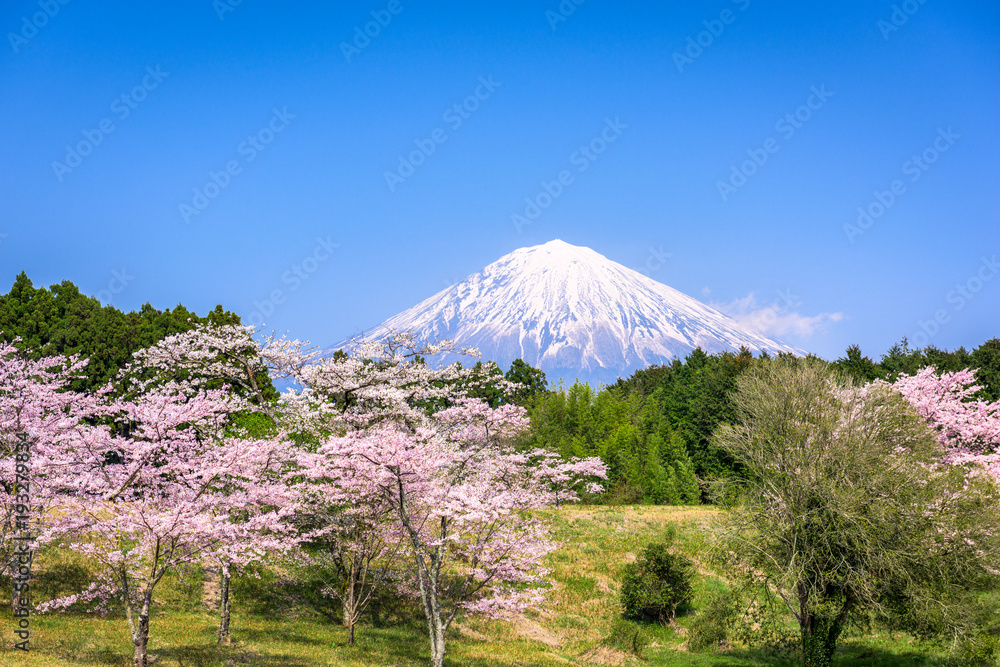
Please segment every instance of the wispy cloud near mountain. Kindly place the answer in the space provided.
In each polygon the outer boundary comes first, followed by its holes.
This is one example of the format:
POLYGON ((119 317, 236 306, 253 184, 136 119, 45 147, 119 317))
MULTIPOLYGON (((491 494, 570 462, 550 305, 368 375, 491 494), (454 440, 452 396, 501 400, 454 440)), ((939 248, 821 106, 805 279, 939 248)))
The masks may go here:
POLYGON ((822 313, 811 316, 801 314, 792 309, 798 307, 799 303, 791 299, 783 304, 779 300, 766 305, 758 303, 755 293, 751 292, 745 297, 726 303, 712 303, 713 307, 724 313, 745 329, 769 336, 786 336, 790 334, 804 339, 824 330, 830 323, 840 322, 843 318, 843 313, 822 313))

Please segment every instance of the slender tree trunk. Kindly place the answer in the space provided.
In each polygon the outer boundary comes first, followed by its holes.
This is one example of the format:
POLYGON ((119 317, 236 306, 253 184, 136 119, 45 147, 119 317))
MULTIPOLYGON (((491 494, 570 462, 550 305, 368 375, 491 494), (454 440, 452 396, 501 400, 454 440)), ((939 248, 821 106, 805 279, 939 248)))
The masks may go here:
POLYGON ((433 667, 443 667, 443 663, 445 654, 445 635, 444 626, 440 617, 440 609, 438 609, 434 620, 434 640, 432 643, 432 663, 433 667))
POLYGON ((418 552, 417 559, 418 575, 421 597, 428 629, 431 653, 432 667, 442 667, 445 653, 445 627, 442 621, 438 587, 438 580, 439 568, 435 565, 440 554, 435 554, 430 560, 418 552))
POLYGON ((443 625, 441 618, 439 601, 437 597, 436 584, 429 587, 425 609, 429 611, 427 620, 429 633, 432 667, 443 667, 443 663, 445 652, 445 642, 443 625))
POLYGON ((441 544, 437 546, 436 551, 430 554, 424 553, 422 540, 410 522, 406 506, 405 494, 398 468, 395 472, 399 495, 395 502, 401 520, 410 536, 416 556, 417 572, 422 602, 428 627, 431 652, 432 667, 443 667, 445 652, 445 632, 447 627, 442 618, 439 594, 440 571, 445 547, 444 541, 448 534, 448 520, 442 516, 440 534, 441 544))
POLYGON ((431 657, 432 659, 432 667, 443 667, 444 653, 444 648, 443 641, 437 640, 432 643, 431 647, 432 653, 431 657))
MULTIPOLYGON (((429 586, 431 594, 430 599, 432 635, 431 643, 432 651, 432 667, 442 667, 446 649, 445 640, 446 625, 442 618, 442 613, 439 594, 441 565, 444 557, 444 541, 436 549, 434 556, 430 561, 429 586)), ((441 518, 441 537, 447 536, 447 519, 441 518)))
POLYGON ((423 558, 418 557, 418 575, 422 599, 429 636, 432 663, 432 667, 443 667, 444 648, 443 641, 439 641, 438 627, 440 623, 439 604, 437 598, 437 592, 435 583, 431 581, 432 575, 431 571, 427 568, 423 558))
POLYGON ((346 594, 343 599, 343 623, 348 630, 348 646, 355 646, 355 627, 357 619, 357 609, 356 588, 357 576, 358 576, 356 559, 351 555, 348 574, 347 589, 346 594))
POLYGON ((229 562, 224 560, 221 565, 220 580, 220 599, 219 603, 220 615, 220 623, 218 633, 218 644, 227 644, 231 643, 230 630, 230 619, 231 615, 230 596, 230 584, 231 574, 229 562))
MULTIPOLYGON (((134 647, 133 667, 147 667, 148 663, 149 617, 151 602, 151 590, 144 595, 143 604, 136 623, 132 623, 130 618, 130 622, 134 647)), ((131 617, 131 609, 129 606, 129 614, 131 617)))

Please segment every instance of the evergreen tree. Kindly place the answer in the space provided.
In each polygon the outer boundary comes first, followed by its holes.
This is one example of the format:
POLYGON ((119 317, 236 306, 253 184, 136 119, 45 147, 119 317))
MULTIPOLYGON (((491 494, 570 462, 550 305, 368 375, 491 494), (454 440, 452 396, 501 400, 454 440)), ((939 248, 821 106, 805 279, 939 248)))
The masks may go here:
POLYGON ((1000 338, 994 338, 985 342, 973 351, 971 367, 976 368, 976 378, 983 386, 981 392, 985 400, 994 401, 1000 399, 1000 338))
POLYGON ((901 374, 910 375, 914 374, 925 365, 920 352, 909 348, 907 338, 903 337, 901 341, 893 345, 882 357, 879 365, 885 373, 885 378, 890 381, 895 381, 901 374))
POLYGON ((112 306, 104 306, 95 298, 82 294, 72 282, 64 281, 49 288, 35 288, 23 270, 16 278, 9 292, 0 296, 0 336, 8 343, 19 337, 18 349, 29 350, 34 359, 46 356, 78 354, 89 360, 84 379, 73 382, 72 389, 89 390, 102 386, 130 361, 134 352, 147 347, 169 335, 188 331, 199 323, 240 324, 239 316, 218 306, 203 319, 179 304, 172 310, 159 310, 147 303, 137 312, 124 313, 112 306))
POLYGON ((522 387, 514 392, 512 398, 515 404, 527 407, 535 396, 547 390, 547 385, 545 373, 539 369, 531 366, 519 358, 514 360, 504 376, 506 380, 519 384, 522 387))
POLYGON ((869 358, 863 355, 858 344, 853 344, 847 348, 845 356, 834 361, 832 365, 859 382, 866 383, 881 378, 885 375, 884 371, 869 358))

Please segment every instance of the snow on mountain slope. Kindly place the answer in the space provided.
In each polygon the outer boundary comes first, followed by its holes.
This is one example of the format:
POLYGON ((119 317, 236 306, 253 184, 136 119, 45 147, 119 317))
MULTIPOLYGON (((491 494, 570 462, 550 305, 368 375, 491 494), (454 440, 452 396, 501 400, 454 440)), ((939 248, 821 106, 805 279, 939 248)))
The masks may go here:
MULTIPOLYGON (((744 329, 722 313, 682 293, 608 259, 593 250, 556 240, 542 245, 518 249, 472 275, 364 333, 364 339, 378 340, 392 331, 411 331, 428 342, 448 338, 460 345, 480 348, 483 358, 494 360, 504 369, 517 357, 544 370, 550 382, 562 378, 571 383, 574 379, 610 383, 648 365, 668 363, 698 347, 709 353, 748 347, 752 351, 804 353, 796 348, 744 329)), ((458 359, 468 366, 469 358, 443 355, 435 361, 448 362, 458 359)), ((348 340, 330 349, 350 345, 348 340)))

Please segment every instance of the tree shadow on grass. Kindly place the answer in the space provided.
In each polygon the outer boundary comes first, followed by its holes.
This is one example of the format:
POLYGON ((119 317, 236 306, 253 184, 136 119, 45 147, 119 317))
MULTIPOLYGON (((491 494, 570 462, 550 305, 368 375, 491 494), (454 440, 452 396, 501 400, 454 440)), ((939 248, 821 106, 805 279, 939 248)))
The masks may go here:
MULTIPOLYGON (((916 650, 903 650, 899 651, 882 649, 870 646, 845 644, 837 648, 832 663, 835 666, 863 665, 867 667, 943 667, 951 663, 944 659, 916 650)), ((759 650, 731 650, 714 654, 699 654, 703 657, 711 657, 703 663, 693 661, 692 664, 708 664, 729 667, 739 667, 755 665, 763 665, 769 667, 791 667, 801 665, 801 658, 798 651, 776 651, 765 649, 759 650)))
MULTIPOLYGON (((258 645, 266 645, 275 641, 275 629, 258 629, 250 627, 244 627, 233 631, 233 635, 236 641, 245 641, 254 643, 258 645)), ((281 641, 298 645, 317 646, 329 646, 330 642, 283 628, 280 630, 281 641)))
POLYGON ((296 656, 277 653, 262 653, 237 648, 229 650, 210 649, 196 649, 187 647, 177 649, 157 651, 158 659, 156 665, 176 665, 180 667, 216 667, 221 664, 230 667, 313 667, 318 663, 296 656))
MULTIPOLYGON (((188 667, 314 667, 319 663, 296 656, 278 653, 266 653, 262 654, 238 648, 221 648, 214 646, 182 646, 158 648, 150 651, 151 666, 188 667)), ((131 653, 106 649, 75 652, 71 655, 60 656, 68 662, 81 665, 99 665, 103 667, 129 667, 133 664, 131 653)))
POLYGON ((127 655, 121 652, 106 648, 102 649, 75 651, 71 654, 65 654, 58 656, 70 663, 85 665, 100 665, 103 667, 130 667, 133 663, 131 654, 127 655))
POLYGON ((847 644, 840 648, 835 655, 834 665, 864 665, 874 667, 942 667, 953 663, 943 658, 912 649, 894 650, 892 651, 864 645, 851 645, 847 644))
MULTIPOLYGON (((356 645, 351 647, 346 644, 346 632, 341 628, 336 636, 329 634, 319 639, 285 627, 280 630, 280 643, 304 647, 316 647, 365 664, 382 665, 401 667, 412 665, 422 667, 430 662, 425 627, 415 623, 404 622, 379 628, 366 623, 357 626, 356 645)), ((275 629, 245 627, 238 631, 238 639, 256 646, 259 652, 255 656, 256 662, 250 661, 245 665, 285 665, 280 655, 268 653, 267 648, 275 643, 275 629)), ((288 665, 326 665, 328 659, 318 657, 310 660, 295 659, 299 662, 288 661, 288 665)), ((232 667, 243 667, 243 663, 235 662, 232 667)))

